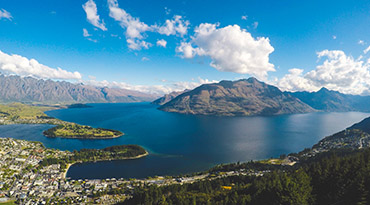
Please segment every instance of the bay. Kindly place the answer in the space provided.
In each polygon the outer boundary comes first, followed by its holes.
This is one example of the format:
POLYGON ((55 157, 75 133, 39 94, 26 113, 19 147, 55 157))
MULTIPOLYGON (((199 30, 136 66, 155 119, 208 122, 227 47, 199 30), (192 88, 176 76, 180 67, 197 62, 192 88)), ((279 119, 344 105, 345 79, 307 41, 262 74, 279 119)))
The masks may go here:
POLYGON ((90 104, 92 108, 79 108, 48 111, 47 114, 62 120, 74 122, 81 124, 119 130, 126 134, 119 138, 104 140, 93 140, 48 138, 42 135, 42 130, 49 128, 52 125, 16 125, 0 126, 0 136, 37 141, 41 141, 46 147, 72 151, 84 148, 102 148, 114 145, 129 144, 139 144, 149 151, 150 155, 144 158, 133 160, 123 160, 91 163, 75 164, 69 170, 67 176, 73 179, 113 178, 141 178, 158 175, 176 175, 206 170, 215 165, 222 163, 241 162, 276 157, 282 154, 301 151, 305 148, 310 147, 324 137, 335 133, 369 116, 370 114, 358 112, 328 113, 321 112, 315 113, 269 116, 234 117, 201 116, 170 113, 157 110, 157 106, 149 103, 122 103, 118 104, 90 104))

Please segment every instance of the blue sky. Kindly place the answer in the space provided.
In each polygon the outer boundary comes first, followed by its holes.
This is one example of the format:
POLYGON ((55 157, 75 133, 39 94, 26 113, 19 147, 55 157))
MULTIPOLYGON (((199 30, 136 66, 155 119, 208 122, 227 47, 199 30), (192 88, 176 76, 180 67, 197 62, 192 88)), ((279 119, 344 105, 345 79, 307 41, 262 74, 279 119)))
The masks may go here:
POLYGON ((367 79, 369 72, 368 58, 366 49, 370 44, 370 1, 298 1, 294 0, 268 1, 217 1, 131 0, 111 0, 110 4, 105 0, 40 0, 36 1, 22 0, 0 0, 0 50, 3 56, 0 60, 0 71, 6 74, 32 75, 36 77, 69 80, 102 85, 116 86, 154 92, 161 90, 165 92, 197 85, 201 82, 238 79, 253 76, 276 85, 285 90, 316 90, 323 86, 346 93, 368 94, 370 83, 367 79), (41 74, 28 67, 24 68, 13 58, 14 54, 30 59, 36 59, 40 65, 53 69, 60 68, 67 72, 60 75, 56 70, 55 75, 41 74), (94 22, 88 16, 85 8, 95 3, 99 20, 94 22), (148 27, 136 34, 128 34, 127 28, 135 22, 148 27), (175 31, 176 27, 169 30, 166 20, 181 23, 186 29, 175 31), (157 45, 157 41, 162 39, 167 42, 165 47, 157 45), (112 8, 118 9, 120 13, 112 13, 112 8), (129 40, 141 45, 130 45, 129 40), (203 35, 200 28, 208 33, 203 35), (83 35, 83 28, 88 32, 83 35), (217 52, 224 49, 222 54, 217 52))

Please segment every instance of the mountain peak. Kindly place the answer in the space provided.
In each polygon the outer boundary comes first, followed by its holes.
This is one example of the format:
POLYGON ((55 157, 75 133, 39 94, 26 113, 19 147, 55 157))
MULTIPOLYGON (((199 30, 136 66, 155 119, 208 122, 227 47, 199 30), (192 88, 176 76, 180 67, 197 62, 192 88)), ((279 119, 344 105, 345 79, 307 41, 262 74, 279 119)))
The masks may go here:
POLYGON ((261 82, 259 81, 254 77, 250 77, 246 80, 249 82, 261 82))
POLYGON ((227 81, 227 80, 212 84, 202 85, 188 92, 182 94, 173 99, 160 107, 158 108, 164 111, 190 114, 236 116, 234 115, 268 115, 277 114, 300 113, 315 111, 311 107, 303 103, 296 98, 282 92, 278 88, 259 81, 255 78, 251 77, 252 78, 233 81, 227 81))
POLYGON ((331 90, 326 89, 328 88, 323 87, 317 92, 329 92, 331 90))

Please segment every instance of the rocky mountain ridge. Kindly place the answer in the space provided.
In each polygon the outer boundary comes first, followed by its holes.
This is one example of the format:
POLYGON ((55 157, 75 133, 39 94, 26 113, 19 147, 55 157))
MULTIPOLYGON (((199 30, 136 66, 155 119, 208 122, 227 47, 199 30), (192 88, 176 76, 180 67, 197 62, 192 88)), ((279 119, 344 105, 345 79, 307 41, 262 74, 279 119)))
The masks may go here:
POLYGON ((56 103, 60 104, 77 103, 102 103, 133 102, 152 101, 156 97, 152 95, 130 90, 115 88, 108 88, 106 87, 102 88, 81 84, 74 84, 69 82, 37 79, 32 77, 8 76, 0 75, 0 102, 5 103, 12 102, 35 103, 44 103, 49 104, 56 103))

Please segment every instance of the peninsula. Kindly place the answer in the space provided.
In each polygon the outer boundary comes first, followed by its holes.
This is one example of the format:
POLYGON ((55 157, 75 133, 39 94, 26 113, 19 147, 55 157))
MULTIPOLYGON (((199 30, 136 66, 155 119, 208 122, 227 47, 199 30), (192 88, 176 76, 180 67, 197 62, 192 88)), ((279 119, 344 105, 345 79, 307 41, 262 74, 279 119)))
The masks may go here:
POLYGON ((47 130, 42 133, 48 137, 74 138, 83 139, 105 139, 116 138, 125 134, 121 132, 116 130, 100 128, 94 128, 90 126, 82 125, 70 122, 63 121, 46 115, 44 112, 48 110, 55 109, 57 108, 53 107, 39 106, 34 106, 18 103, 14 103, 6 105, 0 105, 0 125, 13 124, 47 124, 56 125, 56 126, 47 130))

